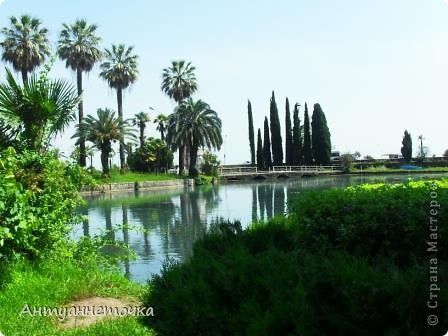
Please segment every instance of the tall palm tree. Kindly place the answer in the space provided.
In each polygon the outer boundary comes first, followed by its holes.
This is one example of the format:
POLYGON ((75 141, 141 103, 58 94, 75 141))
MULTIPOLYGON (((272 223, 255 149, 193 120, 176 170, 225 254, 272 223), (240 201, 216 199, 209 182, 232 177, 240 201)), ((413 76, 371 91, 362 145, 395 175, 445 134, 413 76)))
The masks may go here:
POLYGON ((208 104, 201 100, 195 101, 190 97, 178 107, 170 120, 168 128, 167 140, 172 143, 186 143, 190 150, 190 157, 189 174, 193 176, 197 175, 197 171, 196 167, 198 150, 201 147, 206 147, 209 149, 220 149, 222 142, 222 123, 216 112, 210 108, 208 104))
POLYGON ((2 58, 4 61, 12 63, 13 69, 21 73, 24 84, 28 78, 28 73, 32 72, 44 62, 46 57, 50 55, 51 51, 49 42, 47 38, 48 30, 45 28, 41 28, 41 21, 28 15, 24 15, 18 18, 16 17, 10 17, 10 27, 5 27, 0 32, 6 37, 0 44, 3 50, 2 58))
MULTIPOLYGON (((90 72, 95 64, 101 60, 102 52, 98 47, 101 40, 96 34, 97 26, 88 24, 85 20, 81 19, 70 25, 63 23, 63 28, 60 33, 58 44, 58 54, 60 59, 66 61, 66 67, 76 71, 77 77, 77 83, 78 95, 81 96, 83 91, 82 76, 82 72, 90 72)), ((85 143, 85 139, 80 139, 79 143, 80 151, 80 159, 79 164, 84 167, 86 166, 86 156, 87 158, 85 143)), ((78 107, 78 123, 80 124, 83 119, 83 102, 81 98, 78 107)))
POLYGON ((107 108, 97 110, 97 118, 89 115, 78 125, 75 133, 72 138, 83 139, 92 143, 101 151, 101 160, 103 172, 105 176, 109 175, 109 157, 112 150, 112 143, 118 141, 121 143, 125 137, 134 139, 135 137, 134 131, 127 120, 115 116, 115 112, 107 108))
POLYGON ((136 114, 133 120, 133 124, 139 127, 140 135, 139 139, 140 141, 140 148, 143 148, 144 142, 144 131, 148 122, 150 122, 150 118, 147 112, 140 112, 136 114))
POLYGON ((163 114, 159 114, 154 120, 153 122, 157 125, 156 127, 157 131, 159 131, 161 135, 161 140, 164 141, 165 141, 165 134, 166 126, 168 121, 168 117, 167 116, 163 114))
MULTIPOLYGON (((193 93, 197 91, 197 82, 195 74, 195 68, 190 62, 186 63, 183 59, 179 61, 172 61, 170 67, 164 69, 162 75, 162 83, 161 87, 162 91, 175 101, 178 105, 185 99, 189 98, 193 93)), ((179 143, 177 148, 179 151, 179 173, 182 174, 185 166, 185 160, 187 156, 187 148, 185 144, 179 143)))
MULTIPOLYGON (((100 77, 106 80, 111 88, 116 89, 117 94, 118 116, 123 119, 122 94, 123 90, 130 86, 130 85, 136 81, 138 73, 137 66, 137 60, 138 56, 133 54, 133 47, 126 47, 122 44, 118 45, 112 45, 112 50, 106 49, 105 52, 105 60, 101 65, 101 70, 100 77)), ((125 168, 125 157, 124 142, 121 138, 119 151, 120 155, 120 163, 121 171, 123 172, 125 168)))
POLYGON ((63 131, 71 121, 75 120, 75 110, 79 100, 75 89, 69 82, 62 80, 47 80, 44 73, 39 76, 34 75, 26 81, 24 85, 21 85, 16 82, 11 72, 7 68, 6 72, 7 82, 0 84, 0 123, 10 135, 15 135, 15 139, 24 147, 28 149, 40 151, 47 148, 51 139, 57 134, 63 131))

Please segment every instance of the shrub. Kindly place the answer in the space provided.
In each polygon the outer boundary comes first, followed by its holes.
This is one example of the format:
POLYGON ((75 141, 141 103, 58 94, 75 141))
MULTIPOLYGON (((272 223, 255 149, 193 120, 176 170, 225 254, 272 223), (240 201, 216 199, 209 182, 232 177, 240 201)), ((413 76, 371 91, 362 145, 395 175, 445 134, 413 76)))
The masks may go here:
POLYGON ((344 153, 346 154, 341 155, 341 163, 343 172, 347 173, 351 172, 353 164, 354 159, 352 154, 348 153, 344 153))
POLYGON ((59 242, 69 230, 69 224, 75 222, 74 210, 82 201, 77 191, 86 180, 83 172, 75 166, 63 163, 50 154, 41 154, 26 151, 18 156, 14 149, 10 148, 0 153, 0 261, 3 262, 15 256, 23 255, 30 258, 36 258, 59 242))
MULTIPOLYGON (((340 250, 371 259, 386 258, 393 260, 397 265, 407 265, 428 260, 427 241, 431 232, 429 227, 430 213, 430 191, 433 184, 437 187, 437 201, 441 204, 448 204, 448 182, 425 182, 421 181, 395 185, 365 185, 348 188, 344 190, 329 190, 321 192, 306 192, 292 204, 292 214, 289 219, 296 228, 297 244, 319 253, 325 253, 335 249, 340 250)), ((439 257, 447 261, 448 253, 448 208, 443 207, 437 208, 439 257)))
POLYGON ((215 179, 213 176, 199 175, 198 176, 194 178, 195 182, 195 185, 206 185, 213 184, 215 179))

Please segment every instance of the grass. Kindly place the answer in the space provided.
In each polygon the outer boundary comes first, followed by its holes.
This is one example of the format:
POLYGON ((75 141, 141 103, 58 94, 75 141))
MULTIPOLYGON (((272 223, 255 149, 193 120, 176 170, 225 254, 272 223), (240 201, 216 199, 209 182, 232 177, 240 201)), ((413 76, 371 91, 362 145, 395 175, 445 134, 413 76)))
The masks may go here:
POLYGON ((110 178, 96 177, 95 178, 100 184, 113 183, 141 182, 148 181, 160 181, 173 180, 181 178, 181 177, 175 175, 165 174, 143 173, 132 172, 128 172, 124 174, 115 173, 111 173, 110 178))
POLYGON ((62 330, 58 327, 56 317, 37 316, 32 317, 28 314, 18 316, 27 302, 31 309, 38 306, 59 307, 74 300, 94 296, 103 296, 119 298, 124 298, 132 302, 139 302, 145 287, 125 279, 118 271, 110 270, 100 270, 95 263, 80 265, 78 261, 64 259, 58 260, 51 259, 34 264, 22 261, 10 266, 5 274, 9 274, 5 285, 0 290, 0 331, 7 336, 27 336, 78 335, 153 335, 149 330, 141 325, 137 317, 127 317, 106 321, 84 328, 78 328, 67 330, 62 330))
POLYGON ((377 167, 370 167, 361 169, 359 168, 352 168, 352 172, 357 173, 386 173, 395 172, 399 173, 401 172, 416 173, 437 172, 448 172, 448 167, 427 167, 420 169, 413 170, 396 168, 390 168, 383 166, 379 166, 377 167))

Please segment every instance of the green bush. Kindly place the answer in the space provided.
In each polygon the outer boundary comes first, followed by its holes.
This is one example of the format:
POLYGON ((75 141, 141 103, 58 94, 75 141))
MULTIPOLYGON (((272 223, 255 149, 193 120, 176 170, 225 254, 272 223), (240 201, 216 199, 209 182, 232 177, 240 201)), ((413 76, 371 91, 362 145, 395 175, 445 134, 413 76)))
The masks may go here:
POLYGON ((217 177, 219 174, 220 161, 218 159, 217 155, 214 154, 209 152, 210 151, 205 151, 202 156, 203 162, 201 165, 201 170, 202 174, 209 176, 213 176, 217 177))
POLYGON ((128 163, 131 169, 131 170, 141 172, 153 172, 157 173, 162 172, 167 172, 171 168, 173 161, 173 153, 165 142, 161 139, 149 138, 144 144, 143 148, 137 148, 135 152, 129 154, 128 159, 128 163))
MULTIPOLYGON (((266 224, 255 224, 245 230, 240 230, 240 223, 216 222, 205 236, 195 244, 192 257, 183 264, 172 262, 166 264, 161 273, 150 280, 150 289, 143 302, 153 307, 158 317, 145 319, 145 323, 153 328, 160 335, 290 335, 313 336, 324 335, 409 336, 443 334, 448 328, 448 295, 438 292, 438 308, 430 312, 427 304, 429 297, 429 259, 431 255, 427 250, 430 193, 433 183, 437 185, 437 201, 442 204, 447 204, 448 181, 435 182, 412 182, 395 186, 369 185, 345 189, 304 193, 293 204, 289 218, 275 218, 266 224), (426 320, 429 314, 439 315, 438 327, 429 327, 426 320)), ((446 230, 448 216, 442 205, 438 214, 439 226, 438 279, 440 288, 448 288, 448 270, 446 230)))
POLYGON ((326 253, 336 249, 345 251, 353 255, 358 255, 372 260, 384 258, 391 260, 398 265, 409 265, 416 262, 420 263, 428 260, 427 245, 431 232, 429 226, 430 215, 431 187, 434 183, 437 189, 437 202, 443 205, 437 209, 439 259, 448 260, 448 207, 442 204, 448 205, 448 181, 426 182, 421 181, 394 185, 365 185, 348 188, 344 190, 329 190, 321 192, 309 192, 302 194, 299 198, 292 202, 292 213, 289 220, 296 229, 296 236, 297 244, 316 253, 326 253))
POLYGON ((42 154, 26 151, 21 154, 17 154, 14 149, 10 148, 0 153, 0 259, 1 263, 15 256, 25 256, 32 259, 38 257, 45 251, 50 249, 64 238, 70 227, 70 223, 75 222, 74 210, 82 201, 78 193, 80 186, 89 180, 81 169, 73 165, 66 164, 54 158, 52 154, 42 154))
POLYGON ((195 185, 206 185, 213 184, 215 179, 213 176, 199 175, 194 178, 195 181, 195 185))

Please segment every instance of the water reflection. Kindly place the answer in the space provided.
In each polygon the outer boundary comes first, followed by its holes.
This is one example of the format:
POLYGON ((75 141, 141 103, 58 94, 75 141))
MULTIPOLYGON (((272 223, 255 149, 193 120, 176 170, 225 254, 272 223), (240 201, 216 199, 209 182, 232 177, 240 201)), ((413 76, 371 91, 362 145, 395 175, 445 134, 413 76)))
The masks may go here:
POLYGON ((109 239, 128 243, 137 255, 137 260, 124 263, 123 272, 132 279, 143 282, 153 273, 159 273, 166 258, 185 260, 191 255, 194 242, 203 235, 210 223, 218 217, 241 220, 243 227, 256 220, 264 220, 277 216, 283 216, 287 210, 288 200, 299 197, 302 192, 309 189, 324 189, 332 187, 341 187, 363 183, 380 182, 394 183, 405 180, 410 176, 387 176, 370 177, 362 176, 349 177, 345 176, 310 178, 265 182, 207 186, 190 190, 176 189, 153 192, 147 192, 112 194, 86 198, 87 204, 78 211, 89 218, 73 232, 74 237, 89 236, 105 232, 109 239), (138 230, 129 229, 129 226, 138 228, 138 230))

